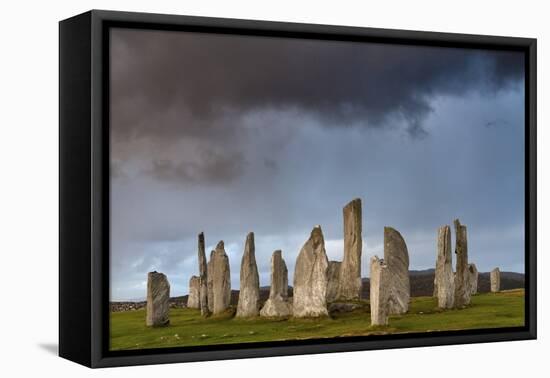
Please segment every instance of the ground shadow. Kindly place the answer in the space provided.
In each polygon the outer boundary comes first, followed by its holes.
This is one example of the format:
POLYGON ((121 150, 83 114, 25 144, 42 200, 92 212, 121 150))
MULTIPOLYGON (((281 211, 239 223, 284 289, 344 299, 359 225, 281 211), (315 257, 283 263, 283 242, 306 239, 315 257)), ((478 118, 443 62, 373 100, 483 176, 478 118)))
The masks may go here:
POLYGON ((38 344, 38 348, 39 347, 47 352, 48 352, 57 356, 58 354, 58 344, 56 343, 42 343, 38 344))

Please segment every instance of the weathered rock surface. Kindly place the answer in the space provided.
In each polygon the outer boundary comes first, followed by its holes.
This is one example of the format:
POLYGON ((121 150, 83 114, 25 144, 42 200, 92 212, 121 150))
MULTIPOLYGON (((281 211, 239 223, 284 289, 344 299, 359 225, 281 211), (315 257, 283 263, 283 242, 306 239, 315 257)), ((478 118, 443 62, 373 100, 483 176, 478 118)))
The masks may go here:
POLYGON ((260 312, 260 317, 275 318, 281 318, 290 317, 292 314, 292 304, 288 301, 283 299, 279 296, 280 297, 269 298, 265 303, 260 312))
POLYGON ((312 231, 310 237, 303 246, 297 258, 294 272, 293 313, 293 317, 313 317, 328 316, 326 301, 327 277, 328 261, 325 249, 322 231, 320 226, 315 226, 312 231))
POLYGON ((212 292, 213 300, 212 313, 217 314, 221 313, 228 309, 230 304, 231 294, 230 269, 228 257, 224 249, 224 242, 220 241, 217 245, 211 256, 211 270, 208 271, 208 276, 212 275, 212 292))
POLYGON ((409 308, 410 294, 409 261, 409 257, 406 244, 400 233, 396 230, 390 227, 384 227, 384 261, 388 268, 389 310, 389 314, 402 314, 407 312, 409 308))
POLYGON ((437 249, 438 251, 436 263, 435 278, 434 280, 435 284, 436 296, 438 300, 438 307, 445 309, 453 308, 455 291, 454 284, 454 277, 452 267, 451 231, 450 226, 441 226, 438 231, 438 236, 437 249))
POLYGON ((242 258, 240 274, 240 288, 237 308, 236 317, 255 317, 259 315, 259 300, 260 296, 259 283, 259 276, 255 256, 255 250, 254 235, 251 231, 246 238, 244 253, 242 258))
POLYGON ((205 245, 204 234, 201 232, 198 236, 198 250, 199 272, 199 301, 201 313, 202 316, 206 316, 209 314, 208 303, 208 294, 207 271, 207 264, 205 252, 205 245))
POLYGON ((500 271, 498 267, 497 267, 490 272, 490 282, 491 292, 499 292, 500 290, 500 271))
POLYGON ((288 299, 288 272, 287 267, 280 250, 276 250, 273 254, 271 260, 271 286, 270 288, 269 297, 260 311, 260 316, 265 317, 288 317, 292 315, 292 306, 288 299))
POLYGON ((213 249, 210 254, 210 256, 209 260, 207 264, 207 302, 209 314, 213 312, 214 305, 213 307, 214 302, 213 281, 213 257, 215 252, 213 249))
POLYGON ((469 282, 470 296, 473 295, 477 294, 478 290, 478 280, 479 274, 476 265, 472 263, 471 262, 468 266, 469 279, 468 284, 469 282))
POLYGON ((327 273, 327 281, 328 279, 327 288, 327 292, 326 297, 327 303, 334 302, 337 298, 339 287, 340 279, 339 281, 340 274, 341 262, 335 261, 329 261, 327 273))
POLYGON ((454 220, 456 242, 455 245, 456 263, 455 286, 455 307, 460 308, 470 304, 470 290, 468 282, 469 282, 468 260, 467 237, 467 230, 465 225, 462 225, 458 219, 454 220))
POLYGON ((388 321, 390 301, 390 277, 391 273, 387 265, 380 259, 376 256, 373 256, 370 261, 370 299, 371 321, 371 325, 387 325, 388 321))
POLYGON ((338 300, 355 300, 360 299, 362 283, 361 278, 362 233, 362 211, 361 200, 357 198, 350 202, 343 208, 344 228, 344 256, 340 268, 339 286, 337 296, 338 300))
POLYGON ((287 300, 288 298, 288 270, 285 261, 282 256, 282 250, 275 250, 272 256, 271 263, 271 278, 270 297, 280 296, 282 299, 287 300))
POLYGON ((200 278, 197 276, 193 276, 190 278, 189 285, 189 292, 188 296, 187 307, 190 308, 199 309, 200 307, 200 278))
POLYGON ((154 327, 165 326, 169 324, 169 308, 170 286, 166 276, 162 273, 155 272, 148 272, 147 289, 146 322, 146 325, 154 327))

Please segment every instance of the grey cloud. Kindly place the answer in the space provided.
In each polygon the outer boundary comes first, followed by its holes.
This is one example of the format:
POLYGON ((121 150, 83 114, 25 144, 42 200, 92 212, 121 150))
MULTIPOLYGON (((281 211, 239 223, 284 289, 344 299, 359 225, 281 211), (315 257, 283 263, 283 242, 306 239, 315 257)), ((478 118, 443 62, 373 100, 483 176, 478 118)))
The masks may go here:
POLYGON ((245 165, 245 161, 240 153, 234 153, 230 154, 213 151, 201 151, 201 155, 199 159, 181 161, 176 163, 170 160, 152 160, 152 167, 144 170, 143 173, 163 182, 191 185, 199 184, 212 184, 227 183, 233 181, 243 173, 245 165))
POLYGON ((269 158, 264 158, 263 161, 265 168, 273 172, 279 171, 278 170, 279 166, 278 165, 276 161, 276 160, 269 158))
POLYGON ((509 124, 506 120, 502 119, 493 119, 495 120, 487 121, 484 126, 489 128, 496 127, 503 127, 509 125, 509 124))
POLYGON ((123 170, 121 162, 116 160, 111 160, 110 165, 110 174, 111 178, 115 179, 122 178, 126 178, 127 176, 125 171, 123 170))

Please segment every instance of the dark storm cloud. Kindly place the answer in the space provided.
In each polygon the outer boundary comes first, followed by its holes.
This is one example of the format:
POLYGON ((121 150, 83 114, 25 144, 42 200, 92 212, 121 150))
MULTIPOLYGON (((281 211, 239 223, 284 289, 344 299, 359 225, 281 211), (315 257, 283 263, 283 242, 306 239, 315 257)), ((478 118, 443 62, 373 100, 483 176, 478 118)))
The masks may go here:
POLYGON ((523 62, 520 54, 503 52, 487 52, 459 49, 309 40, 117 29, 112 34, 113 65, 112 76, 113 122, 117 125, 115 137, 131 137, 150 136, 174 138, 183 135, 206 135, 223 138, 237 131, 226 122, 250 111, 268 108, 296 108, 317 118, 321 124, 332 127, 356 125, 376 127, 383 126, 390 116, 405 120, 407 130, 413 137, 427 134, 422 123, 431 110, 430 100, 437 95, 451 94, 460 95, 472 90, 491 92, 505 88, 522 76, 523 62))

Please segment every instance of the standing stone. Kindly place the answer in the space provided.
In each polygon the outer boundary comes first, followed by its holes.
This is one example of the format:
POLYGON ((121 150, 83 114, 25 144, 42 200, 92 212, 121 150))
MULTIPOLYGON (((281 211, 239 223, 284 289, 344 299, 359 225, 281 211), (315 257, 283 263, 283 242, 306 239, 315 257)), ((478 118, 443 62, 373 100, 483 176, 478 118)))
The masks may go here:
POLYGON ((229 260, 224 248, 224 242, 220 241, 211 255, 211 270, 208 271, 208 276, 212 275, 212 295, 213 299, 212 314, 218 314, 222 313, 229 308, 231 295, 230 271, 229 260))
POLYGON ((288 272, 287 267, 280 250, 276 250, 273 254, 271 260, 271 286, 268 300, 265 303, 260 312, 260 316, 265 317, 289 317, 292 313, 292 307, 288 300, 288 272))
POLYGON ((407 247, 403 238, 398 231, 390 227, 384 227, 384 261, 388 268, 389 274, 388 287, 389 285, 389 314, 402 314, 407 312, 409 308, 410 294, 409 261, 409 257, 407 247))
POLYGON ((189 285, 189 292, 188 296, 187 307, 190 308, 199 309, 200 307, 200 278, 197 276, 193 276, 190 278, 189 285))
POLYGON ((490 272, 490 280, 491 292, 499 292, 500 290, 500 271, 498 267, 497 267, 490 272))
POLYGON ((370 261, 370 299, 371 321, 371 325, 375 326, 388 324, 389 306, 390 290, 389 292, 390 280, 388 266, 380 259, 376 256, 373 256, 370 261))
POLYGON ((361 272, 362 236, 362 213, 361 200, 357 198, 348 203, 343 209, 344 227, 344 255, 340 270, 339 286, 337 295, 337 299, 348 300, 355 300, 360 299, 362 287, 361 272))
MULTIPOLYGON (((433 292, 432 296, 437 299, 438 297, 438 291, 437 274, 437 257, 436 260, 436 269, 434 272, 433 290, 433 292)), ((454 296, 454 293, 453 294, 454 296)))
POLYGON ((456 242, 455 243, 456 264, 455 287, 455 307, 460 308, 470 304, 469 274, 468 267, 467 233, 466 226, 461 224, 457 218, 454 222, 456 242))
POLYGON ((271 278, 270 297, 274 297, 279 296, 284 300, 288 300, 288 271, 287 266, 285 261, 282 257, 282 250, 275 250, 272 256, 271 263, 271 278))
POLYGON ((333 302, 337 299, 339 287, 340 280, 339 279, 340 276, 341 262, 335 261, 330 261, 328 266, 327 275, 327 281, 328 279, 327 288, 327 292, 326 297, 327 303, 333 302))
POLYGON ((212 250, 210 256, 207 266, 207 304, 209 313, 212 313, 214 308, 213 304, 214 304, 213 280, 214 275, 213 274, 213 257, 215 252, 216 251, 212 250))
POLYGON ((244 252, 241 264, 240 277, 240 287, 236 317, 254 317, 259 315, 259 276, 255 256, 255 251, 254 234, 250 231, 246 239, 244 252))
POLYGON ((477 294, 478 288, 478 276, 479 274, 477 268, 475 264, 472 263, 468 265, 469 279, 470 296, 473 295, 477 294))
POLYGON ((313 317, 328 316, 326 301, 328 258, 325 250, 323 234, 320 226, 315 226, 311 232, 310 237, 303 246, 297 258, 295 267, 294 278, 293 311, 294 317, 313 317))
POLYGON ((166 276, 164 274, 154 271, 148 273, 147 288, 146 322, 146 325, 154 327, 165 326, 169 324, 169 308, 170 286, 166 276))
POLYGON ((208 294, 207 271, 207 265, 205 253, 205 245, 204 234, 201 232, 198 236, 198 249, 199 271, 199 299, 201 314, 202 316, 206 316, 209 314, 208 301, 208 294))
POLYGON ((452 267, 451 227, 447 225, 439 228, 438 233, 436 269, 435 272, 435 278, 436 296, 438 300, 438 308, 448 309, 453 308, 455 291, 454 284, 454 279, 452 267))

